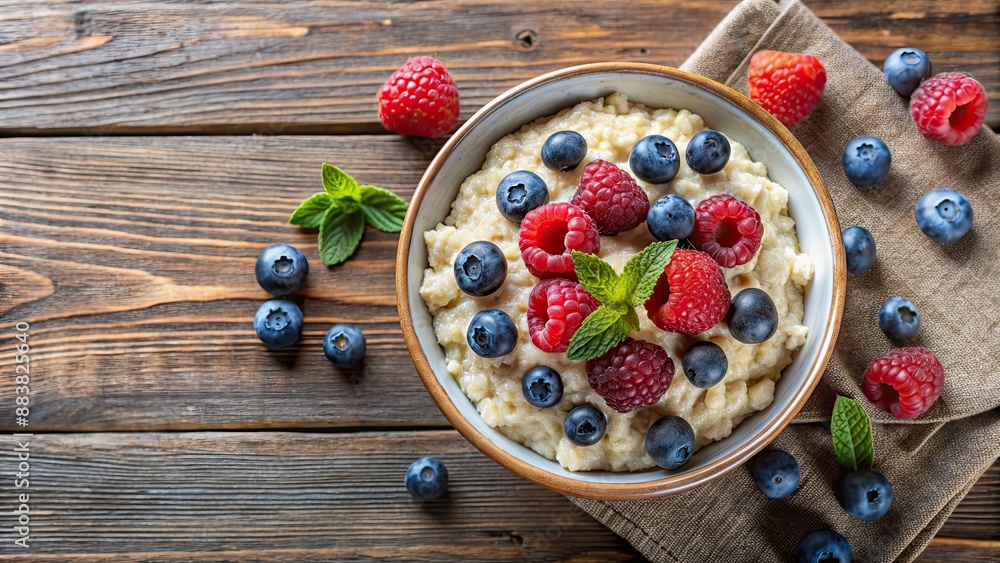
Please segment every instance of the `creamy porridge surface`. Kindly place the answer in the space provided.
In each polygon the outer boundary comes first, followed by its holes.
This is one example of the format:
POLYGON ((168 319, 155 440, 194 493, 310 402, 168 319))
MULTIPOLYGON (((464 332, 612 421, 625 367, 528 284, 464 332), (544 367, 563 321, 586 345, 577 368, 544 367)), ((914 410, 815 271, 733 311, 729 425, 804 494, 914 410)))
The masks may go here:
MULTIPOLYGON (((800 252, 793 220, 787 214, 788 191, 768 179, 765 165, 753 162, 743 146, 731 140, 732 155, 723 172, 703 177, 688 168, 682 156, 679 175, 667 184, 654 185, 639 181, 652 202, 669 193, 677 193, 695 206, 709 196, 728 192, 756 208, 765 227, 759 252, 749 263, 723 270, 732 295, 750 286, 765 290, 773 300, 781 319, 775 335, 759 345, 744 345, 730 336, 724 321, 701 335, 689 336, 666 332, 654 326, 639 307, 641 330, 631 336, 661 345, 676 364, 671 386, 657 404, 625 415, 612 410, 589 385, 583 362, 538 350, 530 341, 526 313, 529 292, 539 281, 524 268, 518 246, 518 226, 505 219, 496 208, 495 191, 502 177, 519 169, 536 173, 547 183, 551 202, 571 200, 585 164, 596 159, 609 160, 628 172, 629 150, 646 135, 659 134, 672 139, 683 156, 690 137, 706 127, 701 117, 685 110, 651 109, 629 102, 621 93, 601 99, 585 102, 524 126, 493 145, 481 170, 465 180, 446 220, 424 235, 430 261, 420 291, 433 316, 436 335, 446 354, 447 368, 489 425, 570 470, 639 470, 656 466, 644 451, 644 438, 649 425, 663 415, 681 416, 693 426, 698 446, 726 438, 743 419, 771 404, 776 380, 806 339, 807 328, 802 325, 804 287, 815 272, 810 257, 800 252), (509 273, 503 288, 492 296, 477 298, 464 294, 456 285, 452 261, 466 245, 479 239, 496 243, 507 256, 509 273), (518 326, 519 342, 513 353, 494 359, 481 358, 468 348, 465 333, 474 315, 487 307, 506 311, 518 326), (722 382, 707 390, 693 387, 680 370, 680 356, 694 342, 706 338, 723 347, 729 359, 729 371, 722 382), (569 173, 552 172, 541 163, 541 147, 550 134, 562 130, 573 130, 584 136, 590 149, 583 163, 569 173), (592 403, 608 417, 607 433, 595 446, 576 446, 563 435, 563 419, 574 406, 592 403), (561 374, 565 391, 558 405, 543 409, 531 406, 521 395, 522 374, 537 365, 547 365, 561 374)), ((599 255, 620 272, 628 258, 655 240, 644 225, 614 237, 602 237, 599 255)))

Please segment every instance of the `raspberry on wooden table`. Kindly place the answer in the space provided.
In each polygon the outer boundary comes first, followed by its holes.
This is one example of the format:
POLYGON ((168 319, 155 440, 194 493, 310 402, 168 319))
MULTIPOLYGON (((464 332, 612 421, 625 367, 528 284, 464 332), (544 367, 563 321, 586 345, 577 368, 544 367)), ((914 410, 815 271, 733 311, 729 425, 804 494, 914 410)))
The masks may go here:
POLYGON ((519 236, 519 246, 525 266, 534 275, 539 278, 562 277, 576 280, 575 267, 571 253, 575 250, 586 253, 596 254, 600 247, 600 236, 593 219, 577 206, 560 202, 540 206, 527 213, 522 221, 519 236))
POLYGON ((578 188, 572 200, 573 204, 578 206, 594 219, 600 233, 604 235, 613 235, 633 229, 645 220, 649 209, 648 195, 629 174, 614 164, 603 160, 595 160, 586 165, 582 173, 578 188))
POLYGON ((689 240, 694 247, 708 254, 722 267, 729 268, 744 264, 752 259, 760 246, 764 229, 758 213, 748 204, 728 194, 720 194, 706 199, 699 203, 695 210, 695 226, 689 240))
POLYGON ((649 342, 627 339, 598 358, 589 360, 586 367, 590 386, 604 398, 608 406, 621 413, 626 413, 656 404, 670 385, 674 374, 674 364, 662 347, 649 342))
POLYGON ((983 86, 972 77, 958 72, 951 72, 936 75, 924 81, 913 93, 910 100, 910 112, 921 133, 925 138, 949 145, 960 145, 969 141, 983 125, 988 109, 988 102, 983 86))
POLYGON ((530 337, 534 345, 546 353, 561 353, 566 351, 573 335, 580 326, 585 318, 600 306, 600 302, 592 296, 577 282, 561 278, 550 278, 542 281, 532 289, 528 299, 527 316, 530 337))
POLYGON ((379 118, 386 129, 400 134, 433 138, 445 135, 456 125, 459 115, 459 96, 457 87, 442 63, 431 57, 422 56, 411 58, 386 81, 378 92, 379 118))
POLYGON ((678 248, 674 252, 671 260, 658 281, 652 295, 645 304, 648 318, 662 330, 692 335, 709 330, 725 317, 728 311, 731 297, 723 272, 719 266, 710 256, 703 252, 678 248))
POLYGON ((817 58, 811 55, 765 50, 755 52, 751 59, 748 72, 749 97, 767 111, 776 117, 785 127, 791 127, 803 120, 810 113, 820 100, 826 83, 826 75, 825 68, 817 58))
POLYGON ((896 418, 915 418, 930 408, 942 391, 944 380, 944 367, 933 352, 923 347, 910 347, 894 349, 874 359, 863 374, 862 388, 866 396, 879 407, 890 411, 896 418))

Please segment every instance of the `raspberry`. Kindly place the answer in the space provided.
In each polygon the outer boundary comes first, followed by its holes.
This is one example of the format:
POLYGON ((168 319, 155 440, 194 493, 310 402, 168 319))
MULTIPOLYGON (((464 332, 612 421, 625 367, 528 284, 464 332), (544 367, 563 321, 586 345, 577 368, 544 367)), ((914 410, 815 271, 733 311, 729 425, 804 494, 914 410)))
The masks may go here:
POLYGON ((582 252, 596 254, 600 247, 600 236, 593 219, 576 206, 562 202, 544 205, 536 208, 526 214, 521 224, 519 246, 525 266, 534 275, 540 278, 545 278, 561 276, 575 280, 576 276, 571 251, 576 250, 582 252))
POLYGON ((728 194, 720 194, 706 199, 699 203, 695 211, 695 226, 689 240, 694 247, 708 254, 722 267, 731 268, 748 262, 758 250, 763 236, 763 225, 757 212, 748 204, 728 194))
POLYGON ((765 50, 760 50, 752 56, 748 71, 749 97, 767 111, 776 117, 785 127, 791 127, 803 120, 817 104, 821 98, 826 81, 825 69, 819 60, 811 55, 765 50))
POLYGON ((941 142, 948 145, 961 145, 970 140, 978 131, 984 123, 988 107, 988 102, 983 86, 974 78, 957 72, 939 74, 923 82, 910 97, 910 113, 922 135, 928 139, 941 142))
POLYGON ((944 379, 944 368, 933 352, 923 347, 911 347, 894 349, 874 359, 865 371, 862 381, 862 388, 866 396, 876 405, 891 412, 896 418, 915 418, 930 408, 942 391, 944 379))
POLYGON ((588 293, 579 283, 567 279, 553 278, 544 280, 532 289, 528 300, 527 317, 530 336, 535 346, 545 352, 554 353, 561 353, 567 350, 570 340, 585 318, 600 306, 600 302, 588 293))
POLYGON ((589 383, 594 390, 605 399, 608 406, 621 413, 626 413, 656 404, 670 385, 674 374, 674 364, 662 347, 649 342, 629 338, 598 358, 588 361, 586 365, 589 383))
POLYGON ((379 118, 386 129, 400 134, 433 138, 445 135, 456 125, 459 115, 459 97, 456 85, 441 62, 431 57, 412 57, 386 81, 378 91, 379 118))
POLYGON ((693 335, 709 330, 725 317, 728 311, 731 297, 723 272, 717 263, 706 253, 694 250, 676 249, 670 262, 659 279, 652 295, 645 305, 648 318, 658 327, 667 331, 693 335))
POLYGON ((603 160, 595 160, 585 166, 582 173, 578 188, 572 200, 573 204, 581 208, 594 219, 600 233, 604 235, 613 235, 633 229, 645 220, 649 209, 649 199, 645 192, 629 174, 614 164, 603 160))

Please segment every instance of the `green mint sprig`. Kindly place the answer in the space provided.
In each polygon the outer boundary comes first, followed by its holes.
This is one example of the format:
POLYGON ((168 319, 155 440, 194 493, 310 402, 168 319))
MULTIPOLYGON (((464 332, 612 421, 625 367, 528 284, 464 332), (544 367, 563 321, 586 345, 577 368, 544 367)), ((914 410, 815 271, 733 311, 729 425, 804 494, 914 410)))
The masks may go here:
POLYGON ((835 402, 831 419, 831 430, 832 440, 837 459, 842 466, 853 471, 872 468, 873 460, 873 448, 871 426, 868 416, 861 405, 852 399, 842 396, 838 396, 835 402))
POLYGON ((322 183, 325 191, 313 195, 302 202, 289 218, 289 223, 303 227, 319 229, 318 242, 319 251, 323 264, 328 266, 340 263, 352 256, 360 242, 366 223, 383 232, 400 233, 408 205, 406 201, 389 191, 372 185, 359 185, 354 178, 331 164, 322 163, 322 183))
POLYGON ((607 263, 594 255, 576 251, 572 253, 579 282, 591 295, 601 302, 601 306, 587 317, 572 337, 566 353, 568 358, 589 360, 600 356, 616 345, 625 340, 631 332, 639 329, 639 320, 634 307, 643 305, 651 296, 658 280, 668 264, 677 245, 677 241, 655 242, 628 260, 620 275, 607 263))

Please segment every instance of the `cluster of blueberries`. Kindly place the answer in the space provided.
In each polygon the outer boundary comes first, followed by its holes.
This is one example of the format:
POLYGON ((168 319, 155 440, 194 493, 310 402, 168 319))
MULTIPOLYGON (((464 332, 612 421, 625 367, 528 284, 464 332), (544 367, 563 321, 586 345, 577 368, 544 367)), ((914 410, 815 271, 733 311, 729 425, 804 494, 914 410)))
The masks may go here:
MULTIPOLYGON (((507 276, 507 259, 500 247, 489 241, 474 241, 457 254, 454 264, 454 274, 458 287, 466 294, 477 297, 490 295, 501 288, 507 276)), ((760 289, 749 288, 742 291, 732 299, 728 321, 731 334, 743 343, 754 344, 764 342, 774 334, 779 322, 777 310, 769 295, 760 289)), ((689 423, 681 417, 667 416, 656 421, 647 432, 645 448, 653 461, 665 469, 677 469, 689 460, 695 449, 695 433, 689 423)), ((532 171, 518 170, 502 178, 496 193, 496 205, 502 216, 518 225, 530 211, 549 202, 549 193, 545 181, 532 171)), ((506 312, 496 309, 484 309, 474 316, 467 330, 467 343, 477 355, 488 358, 501 357, 513 351, 518 341, 518 328, 506 312)), ((637 142, 630 153, 629 166, 636 177, 649 183, 665 183, 675 178, 681 166, 677 146, 667 137, 652 134, 637 142)), ((674 193, 659 199, 650 207, 646 222, 651 235, 658 240, 685 240, 691 235, 695 225, 695 210, 688 201, 674 193)), ((701 341, 691 346, 681 357, 683 373, 698 388, 709 388, 722 381, 728 369, 728 360, 724 350, 712 341, 701 341)), ((698 174, 713 174, 722 170, 730 159, 731 148, 725 136, 714 130, 704 130, 693 135, 685 154, 687 165, 698 174)), ((551 135, 542 146, 542 163, 550 170, 567 173, 580 165, 589 150, 585 138, 575 131, 560 131, 551 135)), ((590 446, 600 441, 607 429, 606 416, 594 406, 584 404, 571 409, 564 420, 563 432, 571 442, 579 446, 590 446)), ((528 403, 540 409, 557 405, 564 394, 561 374, 546 366, 538 366, 529 370, 522 379, 522 394, 528 403)))
MULTIPOLYGON (((264 249, 258 257, 255 268, 256 278, 262 289, 279 298, 270 300, 261 305, 254 318, 254 329, 259 339, 270 349, 281 349, 294 345, 301 336, 303 325, 302 311, 297 304, 285 298, 295 293, 304 285, 309 269, 305 256, 298 249, 286 244, 275 244, 264 249)), ((362 331, 353 324, 336 324, 328 331, 323 344, 325 356, 338 367, 352 367, 360 363, 365 356, 366 340, 362 331)))

